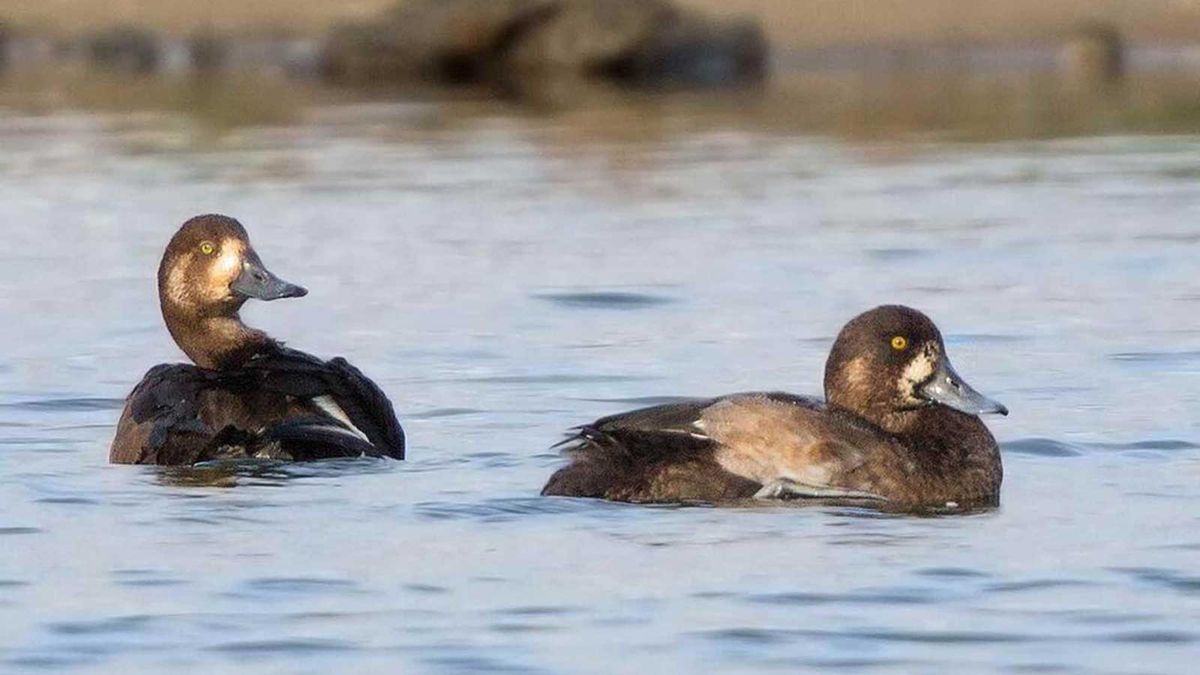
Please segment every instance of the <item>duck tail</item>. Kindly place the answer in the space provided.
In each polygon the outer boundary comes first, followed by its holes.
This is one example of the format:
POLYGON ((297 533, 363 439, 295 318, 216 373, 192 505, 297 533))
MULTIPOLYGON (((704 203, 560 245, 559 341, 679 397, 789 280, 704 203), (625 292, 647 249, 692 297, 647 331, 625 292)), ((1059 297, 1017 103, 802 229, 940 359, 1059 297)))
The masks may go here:
POLYGON ((629 467, 628 450, 620 439, 591 425, 585 425, 572 429, 566 438, 553 447, 560 448, 573 457, 573 461, 553 474, 542 490, 544 496, 603 497, 611 486, 620 482, 629 467))

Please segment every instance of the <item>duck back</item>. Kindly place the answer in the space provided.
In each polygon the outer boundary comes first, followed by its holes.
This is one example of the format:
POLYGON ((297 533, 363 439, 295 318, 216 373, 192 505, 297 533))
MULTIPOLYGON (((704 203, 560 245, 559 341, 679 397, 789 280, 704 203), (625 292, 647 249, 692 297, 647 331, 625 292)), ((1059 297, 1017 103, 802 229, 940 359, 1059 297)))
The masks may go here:
POLYGON ((224 370, 211 370, 185 364, 161 365, 151 369, 128 397, 109 456, 113 463, 181 465, 221 459, 251 457, 305 460, 366 455, 404 458, 404 435, 389 401, 377 385, 341 357, 326 361, 295 350, 279 347, 258 355, 238 367, 224 370))

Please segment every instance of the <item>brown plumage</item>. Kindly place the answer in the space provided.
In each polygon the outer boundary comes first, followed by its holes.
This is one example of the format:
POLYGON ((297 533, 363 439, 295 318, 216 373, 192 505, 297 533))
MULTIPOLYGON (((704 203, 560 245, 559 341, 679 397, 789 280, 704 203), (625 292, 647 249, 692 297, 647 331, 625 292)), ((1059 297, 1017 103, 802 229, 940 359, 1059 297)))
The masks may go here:
POLYGON ((167 246, 158 273, 159 304, 170 335, 195 364, 160 365, 150 370, 129 396, 110 450, 110 462, 177 465, 221 459, 250 457, 301 460, 368 455, 404 458, 404 435, 388 399, 373 382, 342 358, 325 361, 289 348, 243 323, 238 312, 248 298, 268 300, 306 295, 304 288, 282 281, 264 267, 239 221, 224 216, 206 215, 187 220, 167 246))
POLYGON ((980 507, 998 504, 1002 472, 998 445, 977 414, 1008 412, 1004 407, 981 396, 962 381, 949 362, 942 337, 933 322, 915 309, 886 305, 857 316, 842 329, 825 366, 826 401, 780 393, 746 393, 658 406, 606 417, 582 427, 566 441, 573 461, 550 478, 542 494, 600 498, 636 502, 721 502, 758 496, 869 504, 892 508, 980 507))

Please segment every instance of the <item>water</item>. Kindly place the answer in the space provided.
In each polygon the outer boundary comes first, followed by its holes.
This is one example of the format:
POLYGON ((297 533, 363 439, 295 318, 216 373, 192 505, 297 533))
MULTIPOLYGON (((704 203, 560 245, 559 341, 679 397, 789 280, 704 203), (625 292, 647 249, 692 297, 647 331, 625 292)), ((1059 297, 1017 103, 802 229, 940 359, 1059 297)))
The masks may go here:
POLYGON ((416 105, 319 107, 296 123, 205 134, 172 115, 108 116, 78 112, 0 116, 0 514, 0 669, 18 672, 633 672, 728 671, 1187 673, 1200 655, 1200 183, 1200 137, 1128 137, 955 146, 930 143, 841 143, 792 133, 704 124, 651 108, 634 115, 525 115, 499 108, 416 105), (549 448, 565 427, 669 396, 775 388, 815 394, 831 338, 850 315, 883 302, 906 302, 930 313, 944 330, 958 371, 1014 412, 989 423, 1004 447, 1006 477, 1000 510, 964 517, 908 518, 847 509, 641 507, 535 496, 561 459, 549 448), (312 291, 306 299, 248 306, 247 320, 315 354, 349 356, 391 394, 410 437, 410 462, 357 461, 225 471, 110 467, 105 457, 122 398, 150 365, 180 358, 158 317, 153 276, 164 241, 188 215, 222 210, 245 221, 265 262, 312 291))

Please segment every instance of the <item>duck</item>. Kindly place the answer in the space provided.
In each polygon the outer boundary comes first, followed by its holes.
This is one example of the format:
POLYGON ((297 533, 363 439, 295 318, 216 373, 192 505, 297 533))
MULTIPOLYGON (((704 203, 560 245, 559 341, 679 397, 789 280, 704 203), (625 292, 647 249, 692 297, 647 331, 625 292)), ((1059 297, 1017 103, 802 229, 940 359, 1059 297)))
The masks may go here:
POLYGON ((943 337, 934 322, 918 310, 901 305, 884 305, 855 316, 839 332, 828 355, 824 375, 824 399, 779 392, 748 392, 703 399, 687 399, 608 416, 570 430, 562 444, 571 461, 551 476, 541 494, 638 503, 721 503, 742 500, 790 500, 875 507, 885 510, 967 509, 998 507, 1003 470, 997 441, 979 416, 987 414, 1008 415, 1008 408, 973 389, 952 367, 943 337))
POLYGON ((150 369, 127 397, 110 450, 111 464, 191 465, 229 460, 305 461, 364 456, 405 459, 405 436, 389 399, 375 383, 340 356, 327 361, 289 347, 243 322, 238 312, 249 299, 268 301, 306 296, 307 289, 279 278, 264 265, 241 222, 226 215, 208 214, 189 218, 170 239, 161 260, 157 277, 159 304, 169 335, 192 363, 161 364, 150 369))

